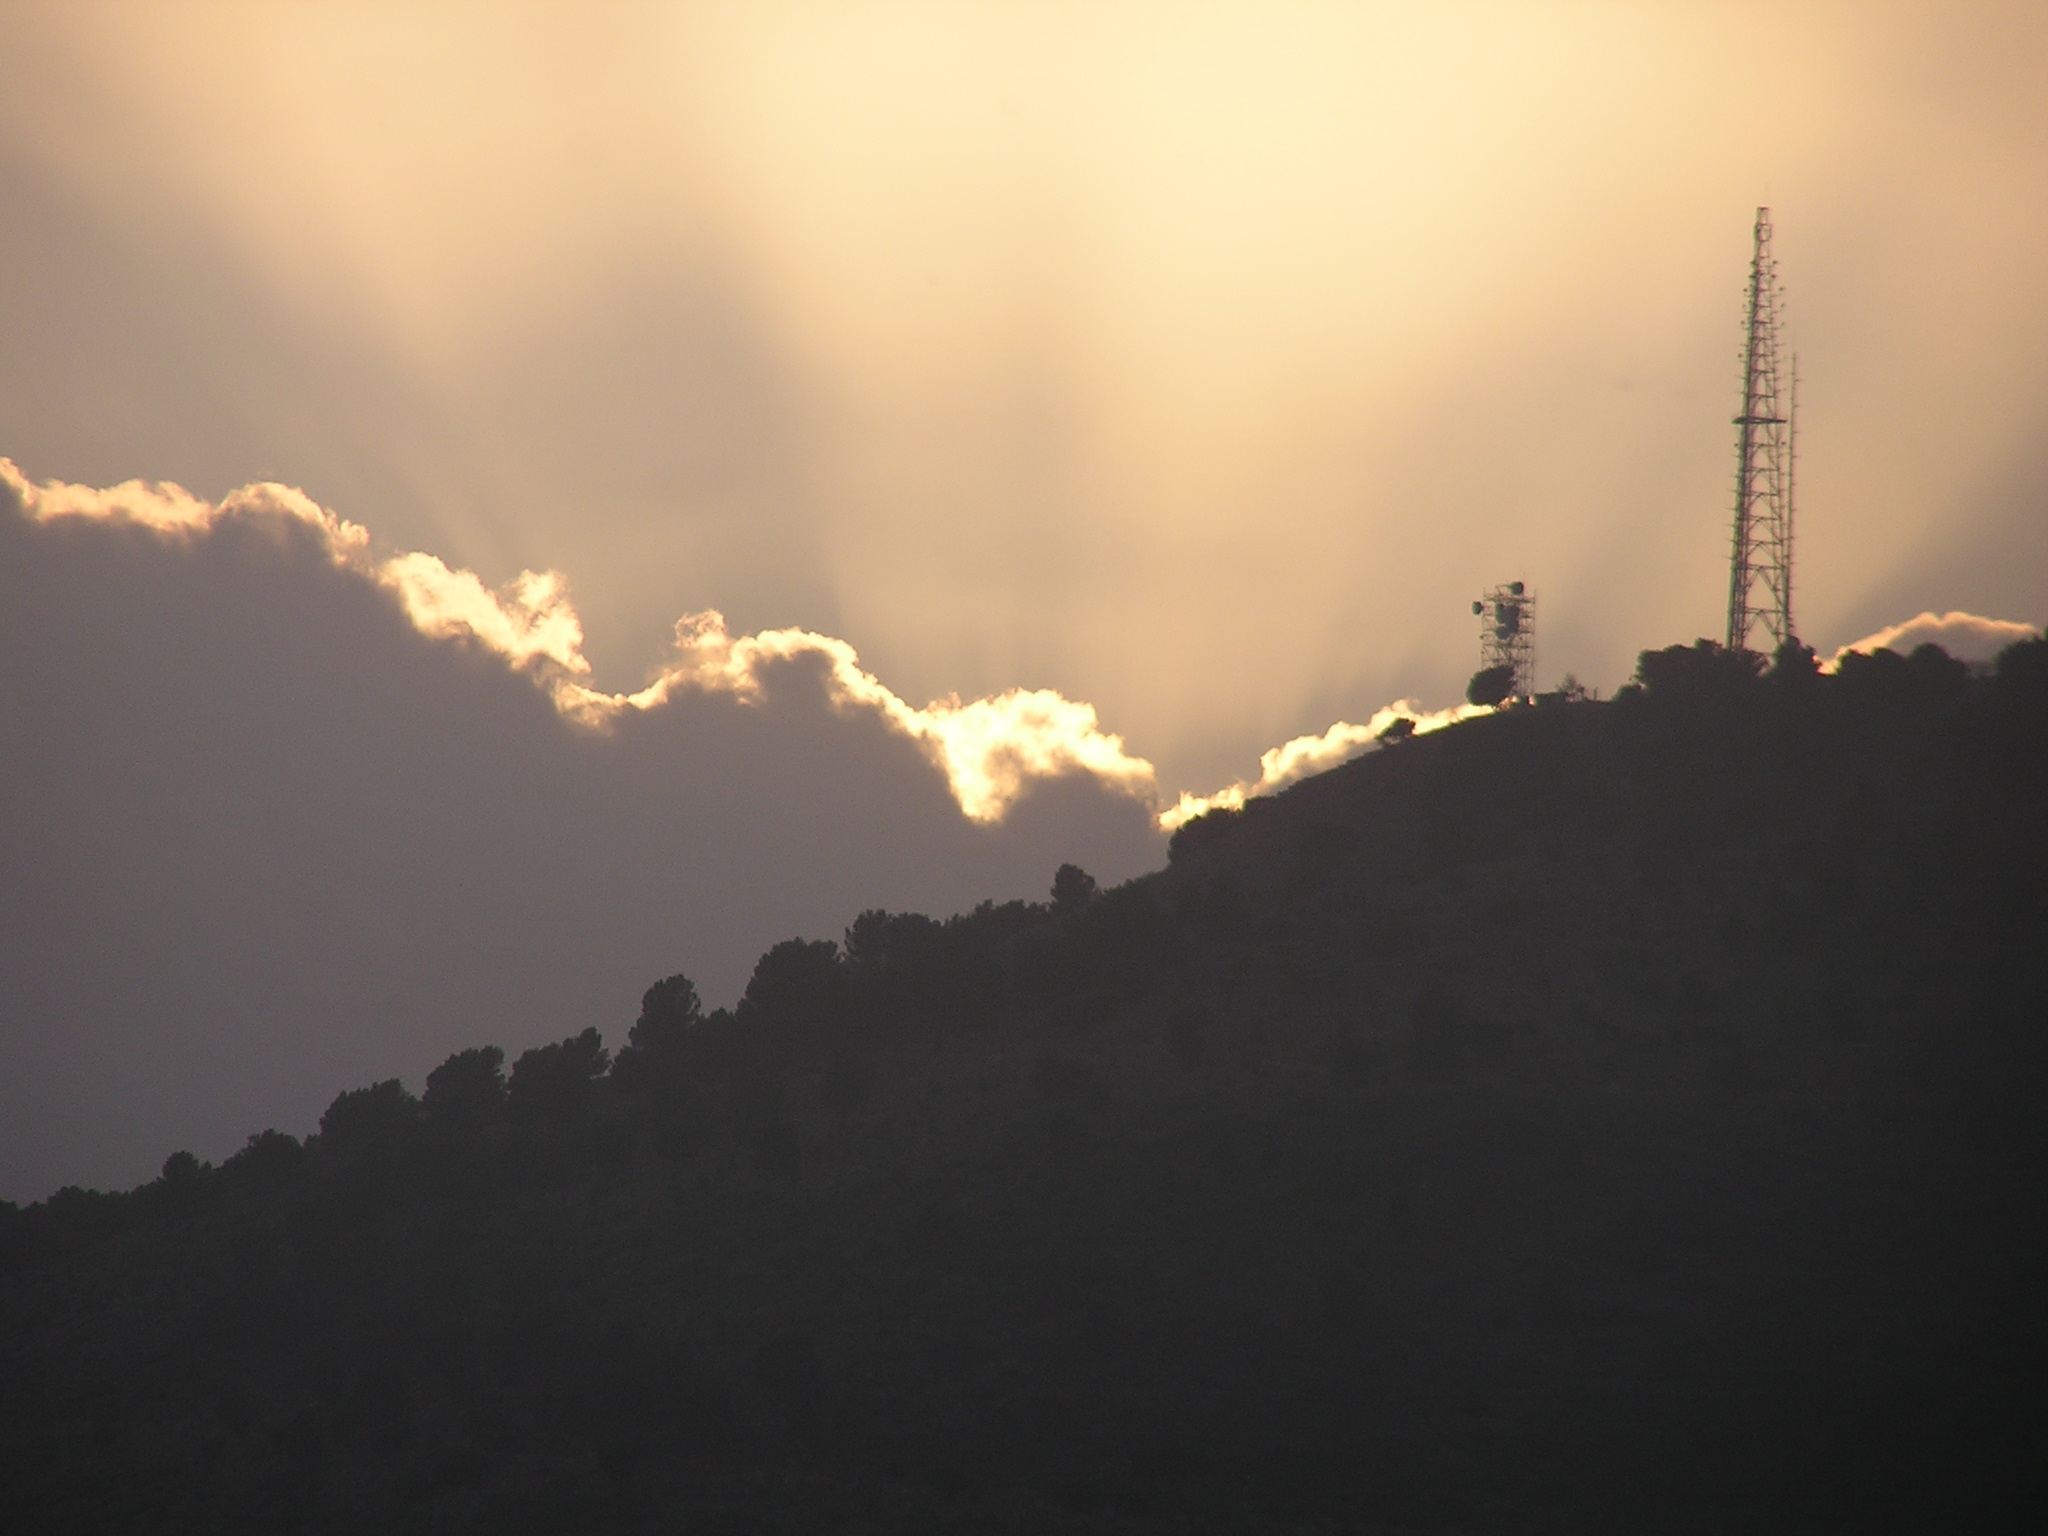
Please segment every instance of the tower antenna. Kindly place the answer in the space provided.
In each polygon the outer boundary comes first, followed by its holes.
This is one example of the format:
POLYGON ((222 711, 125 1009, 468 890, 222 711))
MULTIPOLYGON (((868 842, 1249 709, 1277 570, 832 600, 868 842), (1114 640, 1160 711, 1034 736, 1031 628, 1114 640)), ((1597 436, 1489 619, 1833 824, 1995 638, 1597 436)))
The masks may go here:
POLYGON ((1535 694, 1535 597, 1520 580, 1491 588, 1472 604, 1472 613, 1481 619, 1481 672, 1497 676, 1503 701, 1526 701, 1535 694))
MULTIPOLYGON (((1761 627, 1772 648, 1795 638, 1792 613, 1792 438, 1789 415, 1781 409, 1782 383, 1779 357, 1780 295, 1771 247, 1772 229, 1768 207, 1759 207, 1754 228, 1754 250, 1748 285, 1742 411, 1733 421, 1738 428, 1738 464, 1726 644, 1731 650, 1748 648, 1753 631, 1761 627)), ((1796 400, 1796 368, 1792 396, 1796 400)))
POLYGON ((1793 554, 1796 517, 1796 481, 1798 458, 1797 416, 1799 385, 1798 358, 1795 350, 1791 361, 1787 464, 1785 487, 1783 613, 1783 626, 1786 638, 1796 638, 1793 622, 1793 554))

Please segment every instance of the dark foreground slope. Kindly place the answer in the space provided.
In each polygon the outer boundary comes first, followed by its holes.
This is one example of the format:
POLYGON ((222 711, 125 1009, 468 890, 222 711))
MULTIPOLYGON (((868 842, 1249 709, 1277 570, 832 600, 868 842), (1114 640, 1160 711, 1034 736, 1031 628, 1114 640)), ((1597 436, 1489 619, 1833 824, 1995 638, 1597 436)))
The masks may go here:
POLYGON ((771 950, 736 1016, 700 1017, 687 983, 660 984, 615 1064, 588 1034, 520 1059, 506 1093, 495 1052, 452 1059, 417 1102, 394 1083, 342 1096, 309 1143, 269 1133, 219 1170, 173 1158, 162 1180, 123 1196, 71 1191, 0 1221, 0 1520, 11 1531, 1836 1531, 2030 1528, 2040 1516, 2044 1244, 2048 644, 2028 645, 1979 683, 1933 654, 1763 680, 1711 649, 1646 656, 1647 689, 1613 703, 1541 706, 1395 745, 1265 803, 1186 828, 1167 872, 1097 896, 1066 871, 1052 906, 987 907, 951 922, 867 914, 845 942, 771 950))

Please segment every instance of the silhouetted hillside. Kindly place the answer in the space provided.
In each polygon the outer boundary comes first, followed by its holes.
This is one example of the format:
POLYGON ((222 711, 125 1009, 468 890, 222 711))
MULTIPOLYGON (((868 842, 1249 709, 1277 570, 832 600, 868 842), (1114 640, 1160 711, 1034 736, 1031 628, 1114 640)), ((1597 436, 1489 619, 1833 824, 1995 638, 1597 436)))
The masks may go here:
POLYGON ((2031 1528, 2040 1517, 2048 986, 2048 642, 2029 642, 1980 680, 1937 651, 1848 659, 1837 677, 1699 646, 1644 654, 1637 684, 1611 703, 1550 702, 1392 744, 1282 795, 1183 828, 1166 871, 1109 891, 1064 867, 1048 904, 987 905, 949 921, 869 911, 836 944, 790 940, 765 954, 738 1009, 705 1015, 687 978, 658 981, 622 1039, 588 1028, 509 1064, 489 1046, 452 1056, 414 1096, 394 1080, 342 1094, 307 1141, 268 1131, 218 1169, 175 1155, 150 1186, 0 1209, 0 1522, 15 1531, 1838 1531, 2031 1528))

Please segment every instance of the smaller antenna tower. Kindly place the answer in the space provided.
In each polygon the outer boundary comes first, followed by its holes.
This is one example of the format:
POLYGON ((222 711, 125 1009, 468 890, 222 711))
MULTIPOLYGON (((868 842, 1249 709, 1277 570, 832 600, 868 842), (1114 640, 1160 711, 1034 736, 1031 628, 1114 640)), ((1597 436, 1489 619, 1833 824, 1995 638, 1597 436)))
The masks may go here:
POLYGON ((1481 671, 1504 668, 1511 679, 1507 699, 1526 699, 1534 696, 1535 656, 1535 598, 1520 580, 1491 589, 1472 605, 1472 613, 1481 619, 1481 671))
POLYGON ((1754 252, 1747 289, 1742 410, 1733 422, 1738 428, 1738 460, 1726 646, 1731 650, 1748 648, 1753 629, 1761 628, 1771 648, 1795 638, 1792 604, 1794 434, 1796 430, 1796 361, 1788 400, 1779 356, 1780 294, 1771 247, 1772 227, 1768 207, 1759 207, 1754 228, 1754 252))

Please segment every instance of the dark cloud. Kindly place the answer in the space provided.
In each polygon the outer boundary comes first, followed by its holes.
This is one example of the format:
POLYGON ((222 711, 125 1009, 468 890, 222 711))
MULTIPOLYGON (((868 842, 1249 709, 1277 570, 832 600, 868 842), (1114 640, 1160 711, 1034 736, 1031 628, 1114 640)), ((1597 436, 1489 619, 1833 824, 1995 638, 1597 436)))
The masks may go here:
POLYGON ((450 1050, 491 1040, 512 1050, 594 1024, 616 1039, 650 980, 680 968, 716 999, 734 996, 759 951, 788 935, 835 936, 863 906, 955 911, 983 897, 1038 896, 1068 858, 1113 881, 1156 863, 1162 848, 1145 806, 1084 779, 1040 783, 995 827, 971 824, 925 752, 873 710, 835 708, 826 695, 828 658, 813 651, 762 665, 758 700, 685 688, 597 733, 565 720, 545 692, 479 643, 424 638, 389 590, 337 562, 317 527, 280 516, 231 517, 188 541, 84 517, 29 522, 0 488, 0 722, 0 1175, 0 1196, 37 1197, 61 1182, 132 1184, 178 1146, 217 1158, 266 1124, 304 1132, 336 1090, 397 1071, 415 1082, 450 1050))

